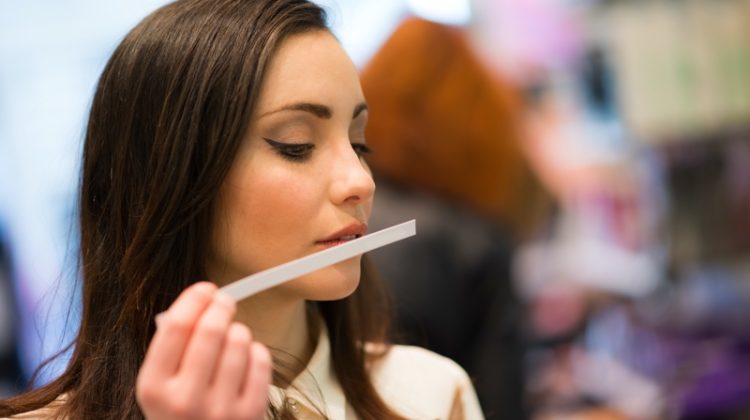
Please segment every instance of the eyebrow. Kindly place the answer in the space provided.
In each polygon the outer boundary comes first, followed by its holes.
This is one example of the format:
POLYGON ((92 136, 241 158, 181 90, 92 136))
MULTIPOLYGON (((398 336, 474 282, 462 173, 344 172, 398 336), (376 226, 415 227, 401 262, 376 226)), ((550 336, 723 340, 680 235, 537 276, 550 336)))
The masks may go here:
MULTIPOLYGON (((319 118, 324 119, 331 119, 333 112, 330 107, 322 104, 306 102, 299 102, 297 103, 289 104, 275 110, 264 113, 259 118, 272 114, 284 111, 301 111, 310 113, 319 118)), ((360 114, 368 109, 367 103, 362 102, 356 106, 352 114, 352 120, 360 114)))

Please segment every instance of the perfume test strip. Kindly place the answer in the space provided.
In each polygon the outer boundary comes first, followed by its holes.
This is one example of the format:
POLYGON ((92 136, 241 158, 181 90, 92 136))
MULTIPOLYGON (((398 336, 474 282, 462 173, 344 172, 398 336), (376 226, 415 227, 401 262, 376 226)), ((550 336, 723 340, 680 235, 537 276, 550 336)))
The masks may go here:
POLYGON ((370 251, 415 235, 416 231, 416 223, 415 219, 384 229, 318 252, 243 278, 219 289, 237 301, 241 300, 290 280, 370 251))

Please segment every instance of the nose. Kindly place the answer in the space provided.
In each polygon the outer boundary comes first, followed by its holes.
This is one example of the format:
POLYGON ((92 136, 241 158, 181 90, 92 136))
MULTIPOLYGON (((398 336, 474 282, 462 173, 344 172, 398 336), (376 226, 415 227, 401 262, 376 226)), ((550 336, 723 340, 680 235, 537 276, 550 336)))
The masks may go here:
POLYGON ((331 192, 332 200, 338 205, 342 205, 346 204, 355 205, 364 203, 372 199, 375 191, 375 185, 370 169, 361 157, 352 149, 351 145, 348 141, 341 148, 341 153, 337 153, 337 158, 332 164, 332 174, 333 178, 331 186, 331 192))

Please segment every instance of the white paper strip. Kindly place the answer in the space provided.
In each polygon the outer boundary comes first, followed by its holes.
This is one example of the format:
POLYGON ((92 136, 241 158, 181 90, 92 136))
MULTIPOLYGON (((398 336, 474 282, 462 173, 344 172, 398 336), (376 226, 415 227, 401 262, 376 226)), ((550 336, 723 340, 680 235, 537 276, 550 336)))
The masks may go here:
POLYGON ((345 260, 375 249, 412 236, 416 235, 416 223, 414 219, 406 222, 375 232, 347 242, 283 264, 261 272, 243 278, 221 288, 220 290, 239 301, 265 290, 325 267, 345 260))

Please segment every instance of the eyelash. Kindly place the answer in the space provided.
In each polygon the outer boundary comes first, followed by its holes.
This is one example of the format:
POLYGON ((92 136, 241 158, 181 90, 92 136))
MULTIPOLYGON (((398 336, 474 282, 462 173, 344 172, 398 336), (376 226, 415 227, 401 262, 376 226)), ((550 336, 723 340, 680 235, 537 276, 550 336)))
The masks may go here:
POLYGON ((363 143, 352 143, 352 147, 357 155, 361 158, 372 153, 372 151, 370 147, 363 143))
MULTIPOLYGON (((283 158, 296 162, 302 162, 306 160, 310 157, 315 145, 308 143, 287 143, 281 142, 268 138, 263 139, 278 152, 283 158)), ((352 143, 352 149, 354 150, 358 157, 362 158, 373 152, 370 147, 363 143, 352 143)))
POLYGON ((280 142, 267 138, 263 139, 278 152, 285 159, 296 162, 301 162, 306 160, 310 157, 311 153, 315 146, 315 145, 308 143, 288 143, 280 142))

